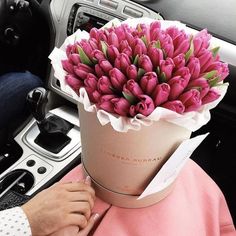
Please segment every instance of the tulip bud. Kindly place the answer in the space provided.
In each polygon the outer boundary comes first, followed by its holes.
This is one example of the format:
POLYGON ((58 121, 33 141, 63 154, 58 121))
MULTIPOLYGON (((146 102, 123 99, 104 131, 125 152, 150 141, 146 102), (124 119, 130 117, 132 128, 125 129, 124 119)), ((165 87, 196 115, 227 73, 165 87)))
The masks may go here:
POLYGON ((136 105, 132 105, 129 112, 131 116, 135 116, 137 114, 141 114, 145 116, 147 116, 151 114, 154 110, 155 108, 153 100, 148 96, 146 95, 140 95, 139 97, 140 101, 136 105))
POLYGON ((191 57, 189 60, 188 64, 187 65, 188 69, 189 67, 189 71, 191 76, 191 80, 198 78, 200 74, 200 64, 199 59, 195 57, 191 57))
POLYGON ((177 40, 177 42, 175 45, 175 39, 174 42, 174 48, 175 48, 173 56, 175 57, 176 56, 180 54, 180 53, 184 53, 185 54, 188 50, 190 47, 190 42, 189 38, 186 38, 185 35, 181 37, 181 40, 177 40))
POLYGON ((113 45, 109 45, 107 48, 107 55, 109 60, 113 65, 115 60, 117 58, 119 54, 120 54, 118 49, 114 46, 113 45))
POLYGON ((185 107, 182 102, 178 100, 173 100, 175 101, 169 101, 163 104, 162 103, 162 107, 173 111, 177 113, 181 114, 185 111, 185 107))
POLYGON ((98 29, 94 27, 94 29, 93 27, 90 31, 90 38, 94 38, 95 39, 98 41, 99 39, 98 34, 99 36, 99 30, 98 29))
POLYGON ((67 72, 71 74, 74 74, 74 65, 67 60, 63 60, 61 61, 63 69, 67 72))
POLYGON ((201 51, 202 49, 206 49, 208 48, 210 43, 211 35, 209 34, 208 33, 206 29, 203 30, 199 32, 193 37, 194 53, 195 56, 199 56, 198 55, 201 51))
POLYGON ((92 89, 93 91, 97 89, 97 78, 94 74, 88 73, 86 79, 84 81, 85 87, 88 87, 92 89))
POLYGON ((126 69, 131 63, 129 56, 123 53, 119 54, 115 60, 114 65, 114 66, 120 70, 124 73, 126 72, 126 69))
POLYGON ((155 21, 151 23, 150 26, 150 41, 157 41, 158 39, 159 33, 161 29, 161 26, 160 21, 155 21))
POLYGON ((188 80, 186 80, 183 78, 179 76, 175 76, 171 78, 168 82, 168 85, 169 83, 171 89, 170 90, 169 98, 170 100, 174 100, 178 98, 181 93, 183 92, 186 87, 188 83, 188 80))
POLYGON ((143 77, 140 80, 140 86, 143 92, 148 95, 152 95, 151 94, 155 88, 158 83, 158 81, 157 76, 155 72, 149 72, 145 73, 143 77))
POLYGON ((173 61, 175 65, 175 70, 185 66, 185 55, 182 53, 180 53, 180 54, 173 58, 173 61))
POLYGON ((114 113, 114 104, 110 101, 114 98, 116 98, 116 96, 112 94, 108 94, 110 95, 102 95, 100 98, 100 100, 98 104, 99 109, 102 109, 110 113, 114 113))
POLYGON ((152 63, 150 59, 147 55, 141 55, 138 60, 138 61, 139 68, 141 68, 145 70, 145 72, 152 72, 153 68, 153 67, 152 63))
POLYGON ((133 44, 132 42, 133 56, 135 57, 137 55, 147 54, 147 50, 146 46, 143 41, 139 38, 135 38, 133 44))
POLYGON ((228 65, 229 64, 225 63, 219 61, 215 61, 217 62, 213 62, 206 70, 207 71, 211 71, 216 70, 217 72, 217 76, 219 77, 219 81, 217 82, 224 80, 229 74, 229 70, 228 65))
POLYGON ((138 73, 137 68, 136 66, 132 64, 133 65, 128 66, 126 70, 126 72, 128 79, 132 80, 137 81, 138 77, 138 73))
POLYGON ((173 58, 174 51, 174 47, 172 38, 167 34, 163 32, 160 35, 160 44, 163 51, 164 51, 165 57, 173 58))
POLYGON ((216 90, 217 89, 211 88, 208 92, 202 99, 202 105, 212 102, 216 100, 220 97, 220 93, 216 90))
POLYGON ((191 81, 190 82, 187 87, 188 88, 193 88, 197 89, 200 93, 200 98, 202 99, 208 92, 210 88, 209 84, 207 80, 207 79, 201 77, 201 78, 196 79, 191 81))
POLYGON ((163 60, 163 51, 161 49, 151 46, 149 46, 148 49, 148 53, 147 53, 149 57, 150 58, 154 68, 157 68, 155 67, 159 66, 160 62, 160 60, 163 60))
POLYGON ((77 45, 75 44, 71 45, 70 43, 68 46, 67 44, 66 50, 66 54, 69 59, 69 56, 74 53, 77 53, 77 45))
POLYGON ((200 71, 201 73, 205 72, 207 68, 211 65, 213 61, 213 57, 211 52, 210 51, 206 49, 202 49, 200 53, 199 52, 199 57, 198 57, 200 65, 200 71))
POLYGON ((77 64, 81 63, 80 57, 79 54, 75 53, 73 53, 69 55, 69 58, 68 56, 70 63, 71 61, 73 65, 79 65, 77 64))
POLYGON ((138 96, 143 94, 143 92, 138 83, 133 80, 128 80, 126 84, 124 85, 123 90, 126 94, 132 95, 136 97, 140 97, 138 96))
POLYGON ((121 97, 122 98, 115 98, 111 99, 112 104, 113 102, 114 108, 114 112, 118 114, 119 115, 124 116, 128 116, 129 112, 130 104, 125 98, 121 97))
POLYGON ((111 45, 116 46, 114 47, 119 48, 119 40, 115 32, 111 32, 110 34, 109 32, 108 39, 108 44, 111 45))
POLYGON ((99 65, 106 75, 108 75, 110 70, 113 68, 109 61, 107 60, 101 60, 100 62, 99 60, 99 65))
POLYGON ((91 56, 92 54, 92 59, 95 59, 95 61, 99 61, 107 59, 106 58, 103 52, 97 49, 96 49, 92 51, 91 56))
POLYGON ((98 80, 97 85, 98 91, 102 94, 113 94, 112 87, 112 85, 109 78, 106 76, 101 76, 98 80))
POLYGON ((182 102, 185 107, 185 112, 196 111, 199 109, 202 104, 200 96, 200 92, 198 90, 194 89, 191 89, 187 91, 179 96, 179 100, 182 102))
POLYGON ((81 78, 81 79, 85 79, 86 78, 88 73, 94 73, 93 69, 89 66, 82 63, 79 63, 78 66, 74 66, 74 70, 75 74, 81 78))
POLYGON ((165 75, 166 80, 167 78, 167 82, 172 76, 172 72, 174 68, 175 65, 174 64, 173 60, 170 58, 165 59, 167 60, 161 60, 160 63, 160 69, 161 73, 164 73, 165 75))
POLYGON ((162 84, 158 84, 153 92, 152 96, 155 106, 158 106, 162 104, 168 100, 169 95, 170 91, 170 87, 169 84, 165 83, 160 83, 162 84))
POLYGON ((91 59, 93 58, 92 52, 94 52, 92 51, 98 48, 96 44, 97 43, 93 43, 95 42, 91 40, 89 41, 85 40, 81 40, 79 44, 83 50, 86 55, 91 59))
POLYGON ((83 81, 77 78, 76 77, 76 76, 70 74, 65 76, 65 80, 70 87, 74 90, 78 92, 80 88, 84 86, 84 85, 83 81))
POLYGON ((86 89, 89 99, 92 103, 97 104, 99 102, 101 95, 97 90, 94 90, 88 87, 84 88, 86 89))
POLYGON ((175 76, 179 76, 183 78, 187 81, 191 80, 190 79, 191 73, 190 75, 189 68, 187 67, 181 67, 183 68, 179 68, 173 75, 175 76))
POLYGON ((123 87, 123 86, 126 82, 127 80, 125 76, 119 69, 115 68, 114 68, 110 70, 109 74, 112 86, 119 91, 122 91, 123 87))

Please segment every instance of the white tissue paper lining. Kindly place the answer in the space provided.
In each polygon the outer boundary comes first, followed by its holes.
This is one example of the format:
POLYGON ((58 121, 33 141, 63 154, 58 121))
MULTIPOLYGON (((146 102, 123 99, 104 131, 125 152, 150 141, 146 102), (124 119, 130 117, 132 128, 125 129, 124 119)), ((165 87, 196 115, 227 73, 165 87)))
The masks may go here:
MULTIPOLYGON (((86 90, 83 88, 80 89, 80 97, 75 92, 66 82, 64 78, 67 73, 62 67, 61 60, 67 59, 66 53, 66 49, 67 45, 72 44, 83 39, 89 39, 89 33, 85 31, 77 30, 75 33, 68 37, 60 48, 55 48, 49 56, 49 58, 54 69, 54 75, 60 82, 62 91, 69 95, 76 100, 84 105, 84 109, 88 112, 96 112, 99 122, 103 125, 110 123, 114 130, 121 132, 126 132, 130 129, 135 130, 140 130, 142 125, 149 126, 155 121, 162 119, 180 126, 185 128, 193 132, 197 130, 204 125, 210 120, 210 112, 209 110, 217 106, 217 105, 223 98, 226 93, 228 87, 228 83, 224 83, 224 85, 216 87, 215 88, 219 91, 221 95, 218 99, 213 102, 203 105, 199 111, 187 112, 183 114, 178 114, 170 110, 161 107, 157 107, 150 115, 146 117, 140 114, 138 114, 132 118, 124 117, 109 113, 103 110, 99 110, 95 105, 91 103, 88 97, 86 90)), ((122 23, 127 24, 132 27, 136 27, 137 24, 142 23, 150 24, 152 22, 156 20, 148 18, 136 18, 134 19, 128 19, 122 22, 120 22, 117 18, 107 23, 104 27, 105 28, 111 27, 113 25, 118 26, 122 23)), ((161 20, 161 28, 165 29, 173 25, 180 29, 182 29, 186 32, 190 32, 186 25, 177 21, 173 21, 161 20)))

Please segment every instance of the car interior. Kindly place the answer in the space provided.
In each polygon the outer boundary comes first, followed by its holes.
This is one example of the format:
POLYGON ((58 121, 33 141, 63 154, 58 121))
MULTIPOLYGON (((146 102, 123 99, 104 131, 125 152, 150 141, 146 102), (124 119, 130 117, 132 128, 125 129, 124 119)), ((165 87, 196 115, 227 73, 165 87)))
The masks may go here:
POLYGON ((30 109, 31 113, 25 120, 20 118, 7 129, 0 130, 0 210, 22 204, 37 193, 60 179, 73 168, 80 163, 81 148, 79 118, 76 102, 70 95, 61 90, 60 82, 54 75, 54 71, 48 58, 54 47, 60 47, 66 38, 78 29, 88 31, 93 27, 99 28, 114 18, 124 20, 128 18, 147 17, 155 19, 174 20, 180 21, 193 30, 201 30, 206 28, 219 42, 222 52, 222 60, 229 64, 230 73, 226 80, 229 84, 227 94, 217 107, 211 110, 211 121, 191 135, 194 136, 209 132, 208 136, 194 152, 191 158, 201 166, 212 178, 223 192, 233 219, 236 225, 236 190, 235 186, 236 176, 236 156, 234 147, 236 130, 236 14, 236 2, 232 0, 225 1, 224 5, 220 0, 199 1, 155 0, 137 0, 133 1, 127 0, 0 0, 0 74, 15 71, 28 71, 40 77, 44 81, 44 86, 33 90, 25 98, 30 109))

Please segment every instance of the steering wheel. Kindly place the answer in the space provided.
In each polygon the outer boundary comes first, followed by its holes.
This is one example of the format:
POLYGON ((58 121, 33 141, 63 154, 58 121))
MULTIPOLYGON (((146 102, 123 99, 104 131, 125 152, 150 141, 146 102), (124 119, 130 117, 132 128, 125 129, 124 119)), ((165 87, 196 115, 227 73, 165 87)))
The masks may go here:
POLYGON ((0 0, 0 42, 12 45, 16 45, 18 44, 20 40, 25 27, 30 24, 30 20, 28 19, 32 17, 32 12, 30 8, 30 4, 29 1, 21 0, 0 0))

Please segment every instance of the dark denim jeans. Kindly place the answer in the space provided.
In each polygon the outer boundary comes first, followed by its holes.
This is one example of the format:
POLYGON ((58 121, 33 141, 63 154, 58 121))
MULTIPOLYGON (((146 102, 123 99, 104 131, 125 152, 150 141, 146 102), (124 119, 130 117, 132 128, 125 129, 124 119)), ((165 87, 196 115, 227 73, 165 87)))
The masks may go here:
POLYGON ((29 91, 36 87, 42 86, 43 84, 40 78, 34 75, 29 72, 16 72, 12 73, 8 73, 0 76, 0 130, 9 126, 13 122, 20 118, 24 117, 28 112, 26 101, 26 97, 29 91))

